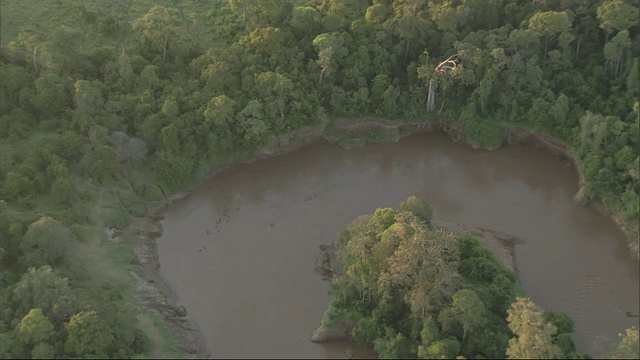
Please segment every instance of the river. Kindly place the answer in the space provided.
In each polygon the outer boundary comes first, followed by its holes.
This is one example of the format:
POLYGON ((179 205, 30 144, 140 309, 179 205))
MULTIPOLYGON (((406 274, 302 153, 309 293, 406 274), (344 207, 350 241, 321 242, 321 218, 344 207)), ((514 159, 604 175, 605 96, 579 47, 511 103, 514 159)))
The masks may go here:
POLYGON ((577 176, 573 170, 549 154, 521 146, 506 146, 494 151, 480 151, 456 144, 443 134, 413 135, 396 143, 378 143, 347 151, 332 145, 320 145, 248 164, 240 164, 218 172, 165 214, 163 234, 157 241, 162 273, 179 295, 178 303, 186 307, 191 318, 197 321, 215 358, 259 357, 264 358, 345 358, 348 351, 359 357, 374 356, 368 348, 346 343, 314 344, 309 340, 330 300, 329 286, 312 270, 319 245, 328 244, 356 217, 382 207, 395 207, 412 194, 427 200, 433 208, 435 219, 483 227, 511 234, 525 240, 526 244, 517 246, 517 259, 521 282, 529 295, 540 307, 568 313, 575 322, 574 338, 579 351, 599 356, 608 352, 610 344, 627 327, 640 325, 638 318, 630 318, 624 312, 639 313, 639 266, 627 250, 622 232, 608 219, 592 208, 583 206, 573 200, 577 187, 577 176))

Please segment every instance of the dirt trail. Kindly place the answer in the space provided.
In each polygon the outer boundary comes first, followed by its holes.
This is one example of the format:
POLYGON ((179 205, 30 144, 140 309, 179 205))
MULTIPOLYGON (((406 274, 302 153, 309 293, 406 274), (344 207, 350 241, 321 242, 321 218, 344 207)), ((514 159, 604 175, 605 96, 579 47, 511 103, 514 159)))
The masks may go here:
POLYGON ((80 242, 75 245, 72 251, 72 256, 81 264, 84 271, 86 271, 86 276, 91 279, 93 283, 99 283, 107 282, 119 286, 125 286, 130 280, 124 269, 120 268, 112 261, 107 260, 113 257, 117 249, 104 242, 108 237, 105 231, 103 221, 103 206, 104 190, 101 186, 98 193, 98 200, 94 207, 94 217, 96 221, 93 234, 84 242, 80 242))

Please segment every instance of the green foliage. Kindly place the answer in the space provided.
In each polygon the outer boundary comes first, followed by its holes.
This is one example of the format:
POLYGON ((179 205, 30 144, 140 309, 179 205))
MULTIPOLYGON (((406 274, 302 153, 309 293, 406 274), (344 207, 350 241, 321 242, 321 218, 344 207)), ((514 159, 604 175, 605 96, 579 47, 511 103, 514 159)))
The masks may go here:
POLYGON ((75 198, 76 195, 74 186, 70 180, 67 178, 58 177, 52 184, 50 192, 53 198, 58 204, 65 205, 70 205, 75 198))
POLYGON ((618 30, 619 31, 628 29, 628 28, 637 24, 638 14, 638 8, 628 4, 621 0, 609 0, 604 2, 597 7, 597 17, 600 22, 599 27, 603 29, 608 33, 618 30))
POLYGON ((508 320, 510 329, 516 337, 509 340, 509 345, 506 352, 509 358, 538 358, 553 359, 562 357, 562 351, 558 345, 554 344, 553 337, 557 332, 557 328, 545 319, 542 310, 529 299, 523 298, 517 298, 509 310, 508 320))
POLYGON ((142 200, 134 191, 127 189, 121 189, 118 193, 120 201, 123 206, 127 208, 131 207, 135 205, 142 205, 142 200))
POLYGON ((109 228, 123 229, 130 225, 132 220, 130 215, 125 211, 117 209, 111 209, 107 214, 104 220, 104 225, 109 228))
POLYGON ((637 327, 632 327, 625 330, 625 333, 617 334, 620 338, 620 342, 616 345, 610 356, 615 359, 634 358, 640 358, 640 347, 639 342, 640 336, 637 327))
POLYGON ((152 165, 155 172, 161 183, 171 190, 174 190, 182 186, 189 180, 192 178, 193 168, 193 160, 183 158, 166 151, 160 151, 156 156, 152 165))
POLYGON ((149 10, 146 14, 132 22, 133 29, 138 30, 142 30, 144 40, 148 41, 154 46, 162 48, 162 65, 166 62, 167 49, 169 41, 178 31, 179 22, 178 17, 178 11, 174 8, 168 8, 160 5, 156 5, 149 10))
POLYGON ((426 347, 421 346, 418 350, 418 359, 451 359, 456 357, 460 352, 460 344, 457 339, 451 338, 447 338, 445 339, 439 340, 432 343, 426 347))
POLYGON ((90 177, 102 183, 108 182, 115 177, 118 169, 118 165, 116 153, 111 146, 104 145, 88 152, 81 161, 85 174, 90 177))
POLYGON ((161 201, 165 199, 164 193, 162 191, 157 185, 152 185, 148 187, 147 187, 145 191, 145 200, 150 201, 161 201))
POLYGON ((14 331, 4 331, 0 333, 0 342, 3 344, 0 348, 0 354, 4 358, 23 358, 28 356, 23 344, 17 336, 14 331))
POLYGON ((43 314, 55 321, 59 321, 65 318, 69 313, 69 306, 72 306, 72 299, 71 290, 68 283, 68 279, 61 276, 53 271, 51 267, 47 265, 38 269, 30 268, 15 285, 13 289, 12 300, 16 305, 14 314, 15 318, 20 319, 32 309, 41 309, 43 314))
MULTIPOLYGON (((362 216, 354 220, 347 230, 340 233, 336 253, 338 261, 331 285, 334 297, 323 319, 324 325, 339 326, 354 323, 351 334, 358 342, 372 344, 381 357, 451 358, 456 356, 493 358, 504 357, 510 335, 506 320, 507 310, 519 292, 514 276, 498 263, 494 255, 476 240, 467 236, 456 237, 441 230, 432 228, 426 223, 431 217, 431 209, 424 200, 411 196, 396 209, 380 208, 371 215, 362 216)), ((550 317, 559 324, 563 332, 552 339, 566 354, 575 355, 575 348, 571 340, 572 324, 565 314, 549 313, 550 317)))
POLYGON ((67 333, 67 339, 64 346, 66 353, 76 357, 105 358, 107 354, 107 350, 113 341, 113 336, 107 323, 103 320, 94 312, 86 312, 82 311, 70 317, 72 318, 65 325, 65 329, 67 333))
POLYGON ((429 224, 431 220, 433 211, 426 201, 417 197, 412 195, 400 204, 398 210, 401 211, 406 211, 410 212, 420 220, 425 222, 425 224, 429 224))
MULTIPOLYGON (((3 287, 17 286, 30 265, 60 265, 65 250, 32 235, 20 246, 29 224, 50 213, 73 229, 71 222, 87 223, 94 203, 80 204, 88 178, 108 187, 129 178, 136 196, 126 193, 122 201, 128 211, 104 210, 104 225, 122 228, 144 211, 140 198, 156 202, 205 173, 240 159, 251 158, 255 150, 304 126, 318 125, 328 117, 401 119, 431 126, 436 119, 451 135, 480 148, 496 148, 503 143, 503 127, 529 129, 558 138, 576 152, 585 178, 584 200, 600 198, 620 215, 627 229, 638 229, 638 94, 638 3, 620 0, 573 2, 419 1, 276 1, 106 2, 25 0, 2 3, 0 39, 0 193, 10 209, 23 214, 2 224, 3 287), (438 63, 458 52, 456 68, 444 73, 433 72, 438 63), (430 80, 435 84, 433 111, 426 111, 430 80)), ((430 286, 415 286, 413 277, 390 286, 410 266, 421 276, 448 279, 454 272, 437 273, 406 254, 421 244, 413 235, 434 236, 406 219, 390 226, 381 212, 370 224, 376 231, 355 231, 349 236, 368 257, 360 264, 349 263, 363 253, 341 254, 344 268, 352 272, 341 293, 356 296, 351 313, 355 318, 377 307, 381 298, 401 302, 422 327, 423 315, 451 306, 450 296, 460 289, 459 278, 437 294, 429 294, 430 286), (395 248, 407 253, 394 255, 395 248)), ((459 240, 460 258, 455 270, 478 295, 489 313, 503 317, 517 293, 513 277, 476 246, 459 240)), ((393 140, 403 135, 397 129, 365 131, 357 135, 327 126, 324 137, 349 149, 370 141, 393 140)), ((386 344, 402 344, 417 337, 406 329, 387 334, 382 314, 375 322, 362 321, 362 337, 383 336, 386 344)), ((468 357, 478 356, 474 349, 502 343, 501 330, 488 320, 483 339, 472 337, 463 342, 459 352, 468 357)), ((29 355, 62 356, 60 345, 40 343, 29 349, 15 341, 7 353, 23 358, 29 355)), ((417 205, 406 204, 418 219, 428 223, 431 213, 417 205)), ((29 310, 16 303, 11 306, 18 322, 29 310)), ((638 250, 637 230, 630 238, 630 249, 638 250)), ((554 340, 560 344, 568 337, 560 329, 554 340)), ((434 354, 450 354, 444 342, 434 354)), ((488 350, 479 356, 496 356, 496 351, 488 350)))
POLYGON ((421 346, 428 346, 440 338, 440 332, 437 323, 431 315, 424 321, 420 336, 422 344, 421 346))
POLYGON ((28 266, 34 267, 38 267, 49 264, 52 265, 59 265, 67 254, 67 249, 73 239, 72 234, 69 229, 56 220, 49 217, 43 217, 30 225, 27 230, 20 245, 20 249, 24 252, 25 262, 28 266))
POLYGON ((403 359, 415 356, 411 348, 412 346, 411 342, 406 336, 401 333, 397 333, 387 327, 387 332, 384 337, 376 339, 374 342, 374 348, 375 350, 381 358, 390 359, 403 359))
POLYGON ((24 344, 34 346, 43 343, 49 342, 54 335, 54 326, 44 315, 41 309, 32 309, 28 314, 24 316, 16 328, 18 337, 24 344))
POLYGON ((560 358, 567 358, 571 359, 576 358, 581 358, 585 355, 580 355, 576 352, 576 348, 572 338, 574 327, 573 321, 567 314, 546 310, 544 313, 544 320, 557 328, 557 332, 553 337, 553 342, 560 350, 560 358))
POLYGON ((463 331, 462 341, 466 341, 467 333, 472 330, 483 326, 486 322, 486 310, 482 301, 473 290, 467 289, 462 289, 455 293, 452 298, 452 302, 451 306, 441 311, 439 316, 439 320, 444 329, 450 328, 452 323, 456 322, 462 325, 463 331))
POLYGON ((31 353, 31 357, 34 359, 55 359, 55 349, 52 345, 45 343, 38 343, 34 348, 31 353))
POLYGON ((364 317, 359 319, 351 333, 352 337, 358 342, 362 344, 371 344, 380 336, 379 331, 379 323, 378 325, 375 318, 364 317))

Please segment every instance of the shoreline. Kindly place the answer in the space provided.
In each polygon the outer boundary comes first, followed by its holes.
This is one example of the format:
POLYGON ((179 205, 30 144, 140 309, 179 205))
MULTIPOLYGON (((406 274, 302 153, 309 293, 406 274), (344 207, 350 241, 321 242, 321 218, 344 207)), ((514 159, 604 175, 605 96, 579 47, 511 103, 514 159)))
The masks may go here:
MULTIPOLYGON (((453 141, 471 145, 463 141, 455 141, 451 134, 445 131, 439 121, 414 123, 391 122, 380 118, 363 118, 354 121, 339 119, 324 121, 319 125, 303 128, 293 133, 273 140, 267 145, 257 151, 255 157, 250 161, 240 161, 213 169, 160 202, 145 202, 146 212, 145 217, 136 219, 121 235, 133 248, 140 274, 134 274, 138 280, 134 292, 134 296, 142 306, 158 315, 170 330, 179 348, 188 356, 199 358, 211 358, 212 351, 196 321, 188 316, 187 309, 177 304, 179 296, 162 275, 156 241, 162 234, 161 221, 169 208, 188 197, 195 188, 212 177, 218 172, 240 163, 252 162, 295 151, 315 145, 326 143, 339 143, 340 139, 330 138, 326 132, 328 125, 347 133, 346 139, 355 138, 361 133, 372 130, 391 131, 391 136, 376 141, 381 142, 396 142, 407 136, 442 131, 453 141)), ((599 198, 585 203, 584 194, 585 180, 578 161, 567 145, 551 137, 528 130, 509 128, 503 129, 506 139, 499 147, 512 144, 521 144, 550 153, 571 165, 578 177, 578 190, 574 198, 584 204, 592 206, 599 212, 613 221, 628 239, 635 233, 627 227, 614 209, 608 208, 599 198)), ((505 264, 500 255, 495 252, 500 246, 491 249, 501 262, 517 276, 517 268, 515 253, 512 248, 511 264, 505 264)), ((450 224, 453 228, 460 227, 467 230, 474 229, 458 224, 450 224)), ((481 229, 480 233, 487 232, 501 234, 488 229, 481 229)), ((371 139, 360 139, 363 145, 371 139)), ((503 253, 509 244, 503 243, 503 253)), ((627 240, 627 248, 631 251, 630 245, 627 240)), ((337 330, 338 334, 345 331, 337 330)))

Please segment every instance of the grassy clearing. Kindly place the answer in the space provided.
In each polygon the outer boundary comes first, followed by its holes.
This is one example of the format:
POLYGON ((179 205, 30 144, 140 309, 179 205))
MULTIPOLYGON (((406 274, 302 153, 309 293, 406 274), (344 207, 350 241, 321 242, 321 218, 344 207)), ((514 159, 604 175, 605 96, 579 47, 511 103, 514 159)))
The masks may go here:
POLYGON ((82 227, 82 234, 85 237, 73 247, 70 254, 72 261, 82 272, 77 274, 79 279, 87 282, 86 286, 92 286, 93 284, 108 283, 123 289, 127 289, 133 283, 133 278, 129 271, 129 266, 133 261, 133 253, 122 244, 117 244, 109 240, 105 231, 103 224, 104 212, 103 204, 105 200, 105 195, 111 192, 100 189, 97 203, 94 208, 94 217, 98 222, 92 227, 82 227), (89 233, 91 228, 93 228, 93 232, 89 233))
POLYGON ((109 241, 104 230, 100 227, 96 226, 91 237, 82 242, 75 243, 71 252, 72 261, 80 270, 81 268, 83 273, 77 274, 80 281, 85 281, 87 286, 92 286, 95 284, 108 283, 122 289, 128 289, 133 282, 133 279, 129 272, 129 266, 133 260, 131 252, 122 245, 116 244, 109 241))

